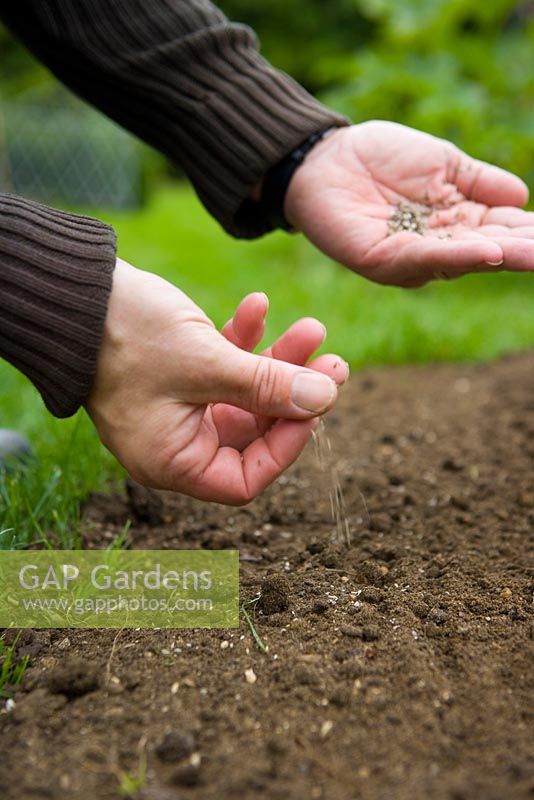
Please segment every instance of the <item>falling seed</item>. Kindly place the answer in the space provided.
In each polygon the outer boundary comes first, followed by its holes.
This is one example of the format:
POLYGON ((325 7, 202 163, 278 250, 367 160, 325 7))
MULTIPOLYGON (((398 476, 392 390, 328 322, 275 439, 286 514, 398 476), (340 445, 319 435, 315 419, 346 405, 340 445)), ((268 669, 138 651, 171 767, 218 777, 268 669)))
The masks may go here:
POLYGON ((338 542, 344 539, 349 548, 352 540, 344 496, 336 466, 331 463, 332 446, 326 431, 324 420, 321 419, 318 427, 313 436, 315 451, 320 468, 324 473, 329 465, 330 477, 330 483, 329 496, 332 520, 334 524, 334 537, 338 542))
POLYGON ((171 687, 171 693, 172 695, 176 695, 178 693, 179 689, 179 684, 178 682, 174 682, 171 687))

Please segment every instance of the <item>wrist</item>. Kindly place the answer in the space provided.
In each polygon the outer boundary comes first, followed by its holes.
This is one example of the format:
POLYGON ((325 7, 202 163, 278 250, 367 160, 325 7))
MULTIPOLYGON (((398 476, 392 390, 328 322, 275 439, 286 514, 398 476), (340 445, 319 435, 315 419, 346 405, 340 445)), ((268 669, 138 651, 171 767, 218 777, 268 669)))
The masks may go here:
POLYGON ((272 229, 278 228, 291 232, 295 231, 295 227, 286 216, 286 198, 289 186, 295 174, 314 149, 329 136, 338 129, 334 127, 328 127, 313 134, 304 141, 273 167, 269 171, 261 182, 254 187, 252 194, 252 199, 257 200, 262 208, 262 214, 272 229))
POLYGON ((347 127, 330 128, 321 139, 317 141, 297 170, 295 170, 287 186, 284 198, 284 216, 292 231, 296 232, 303 229, 306 222, 309 218, 309 212, 303 218, 302 208, 310 209, 309 200, 312 193, 316 205, 318 209, 321 201, 320 195, 322 188, 327 189, 331 183, 332 173, 332 166, 339 158, 340 151, 346 141, 347 127))

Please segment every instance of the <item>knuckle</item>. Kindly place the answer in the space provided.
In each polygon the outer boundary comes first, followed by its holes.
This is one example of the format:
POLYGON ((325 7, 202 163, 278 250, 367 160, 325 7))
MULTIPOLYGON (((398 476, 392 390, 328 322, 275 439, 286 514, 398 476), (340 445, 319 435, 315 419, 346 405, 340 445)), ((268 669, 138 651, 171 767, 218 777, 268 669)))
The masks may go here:
POLYGON ((253 395, 252 399, 255 410, 274 407, 279 403, 282 389, 279 370, 273 360, 268 358, 260 358, 254 370, 253 383, 253 395))

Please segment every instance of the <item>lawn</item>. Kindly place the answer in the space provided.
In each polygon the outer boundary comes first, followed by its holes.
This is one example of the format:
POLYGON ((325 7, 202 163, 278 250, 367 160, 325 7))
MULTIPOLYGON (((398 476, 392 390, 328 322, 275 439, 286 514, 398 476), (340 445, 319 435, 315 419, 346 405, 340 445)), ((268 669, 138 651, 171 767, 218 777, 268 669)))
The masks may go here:
MULTIPOLYGON (((375 286, 328 261, 301 238, 278 233, 252 243, 231 240, 204 211, 188 187, 172 185, 159 190, 144 209, 130 213, 99 213, 118 229, 121 256, 142 269, 153 270, 179 285, 220 325, 230 316, 234 307, 245 292, 265 290, 271 301, 267 338, 274 337, 299 316, 315 315, 328 326, 326 349, 340 353, 355 368, 369 365, 435 361, 491 359, 506 352, 534 346, 534 283, 530 275, 492 275, 472 276, 453 283, 438 283, 414 292, 375 286)), ((76 546, 79 503, 88 494, 121 474, 114 461, 102 448, 83 413, 68 421, 56 421, 47 414, 33 386, 4 363, 0 364, 0 381, 3 389, 0 404, 1 425, 25 431, 33 443, 40 461, 20 480, 17 475, 0 478, 0 548, 22 546, 37 537, 61 546, 76 546)))

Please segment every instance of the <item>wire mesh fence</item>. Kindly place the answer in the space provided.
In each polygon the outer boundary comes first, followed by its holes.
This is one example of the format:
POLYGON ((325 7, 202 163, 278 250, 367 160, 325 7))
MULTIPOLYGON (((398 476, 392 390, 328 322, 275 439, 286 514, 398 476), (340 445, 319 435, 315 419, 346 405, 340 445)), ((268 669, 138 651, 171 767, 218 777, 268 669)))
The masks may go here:
POLYGON ((93 110, 84 106, 60 107, 21 102, 8 102, 0 106, 0 191, 13 193, 44 202, 83 206, 121 208, 137 206, 141 199, 141 162, 136 141, 117 126, 93 110))

